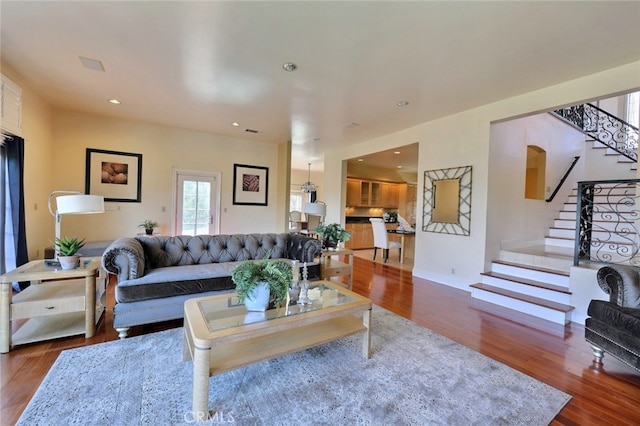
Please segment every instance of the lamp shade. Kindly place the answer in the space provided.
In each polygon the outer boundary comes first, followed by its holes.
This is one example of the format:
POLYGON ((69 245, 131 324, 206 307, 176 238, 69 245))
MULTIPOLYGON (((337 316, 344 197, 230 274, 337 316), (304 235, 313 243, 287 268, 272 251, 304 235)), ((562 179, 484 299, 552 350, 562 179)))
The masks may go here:
POLYGON ((95 214, 104 212, 104 200, 103 196, 82 194, 76 194, 72 195, 68 195, 60 196, 56 198, 57 213, 60 215, 69 214, 95 214))
POLYGON ((326 204, 322 203, 305 203, 303 206, 303 211, 306 215, 325 216, 326 214, 326 204))

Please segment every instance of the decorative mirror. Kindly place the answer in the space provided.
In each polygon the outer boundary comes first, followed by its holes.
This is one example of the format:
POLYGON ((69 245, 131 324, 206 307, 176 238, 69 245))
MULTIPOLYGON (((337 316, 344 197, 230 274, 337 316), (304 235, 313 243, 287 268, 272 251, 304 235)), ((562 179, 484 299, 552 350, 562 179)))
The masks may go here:
POLYGON ((462 167, 425 171, 424 176, 423 211, 423 222, 422 231, 442 233, 470 236, 471 189, 472 177, 472 166, 462 167))

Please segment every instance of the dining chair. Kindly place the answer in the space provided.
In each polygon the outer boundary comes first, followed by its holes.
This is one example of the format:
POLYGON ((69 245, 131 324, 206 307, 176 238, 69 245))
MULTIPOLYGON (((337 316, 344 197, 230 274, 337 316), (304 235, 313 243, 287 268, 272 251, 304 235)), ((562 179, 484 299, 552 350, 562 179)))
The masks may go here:
POLYGON ((322 220, 322 216, 321 216, 306 214, 307 222, 307 228, 309 235, 314 236, 315 236, 316 232, 315 229, 321 224, 322 220))
POLYGON ((296 210, 289 212, 289 230, 292 232, 297 232, 301 230, 302 228, 302 213, 299 211, 294 211, 296 210))
POLYGON ((399 262, 401 259, 402 251, 402 247, 400 243, 396 241, 389 241, 386 227, 382 218, 369 218, 373 228, 374 244, 374 249, 373 260, 375 261, 378 248, 383 248, 383 253, 384 263, 387 263, 390 249, 399 249, 399 262))

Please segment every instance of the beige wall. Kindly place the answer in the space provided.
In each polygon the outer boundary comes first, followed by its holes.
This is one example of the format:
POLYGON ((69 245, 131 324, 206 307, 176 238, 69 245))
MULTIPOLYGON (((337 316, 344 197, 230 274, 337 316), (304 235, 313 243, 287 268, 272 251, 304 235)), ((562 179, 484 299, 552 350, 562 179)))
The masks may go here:
POLYGON ((487 257, 496 258, 501 247, 512 242, 533 241, 543 245, 545 235, 576 182, 584 179, 585 135, 547 113, 497 123, 491 126, 488 195, 487 230, 487 257), (581 157, 558 194, 550 204, 543 199, 525 199, 524 195, 527 154, 526 145, 534 145, 546 150, 546 198, 551 195, 575 155, 581 157))
POLYGON ((116 119, 69 111, 55 111, 54 116, 54 181, 57 189, 84 191, 86 148, 92 148, 142 154, 142 203, 106 203, 107 212, 101 215, 71 216, 63 220, 62 234, 86 236, 87 240, 103 240, 134 235, 142 230, 136 226, 145 219, 152 219, 160 224, 159 233, 169 234, 172 204, 172 178, 174 169, 181 169, 221 173, 221 210, 220 233, 235 233, 272 232, 284 221, 277 220, 278 189, 284 187, 283 177, 278 171, 281 164, 277 145, 258 143, 200 132, 116 119), (233 168, 234 163, 269 167, 268 206, 240 206, 232 204, 233 168))

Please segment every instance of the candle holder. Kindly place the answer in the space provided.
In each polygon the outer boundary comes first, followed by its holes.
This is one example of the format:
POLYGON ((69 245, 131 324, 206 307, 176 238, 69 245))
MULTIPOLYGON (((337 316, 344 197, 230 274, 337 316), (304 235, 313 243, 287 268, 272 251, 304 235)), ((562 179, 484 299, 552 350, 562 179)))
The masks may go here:
POLYGON ((308 296, 309 283, 308 279, 308 272, 306 262, 303 265, 303 279, 300 283, 300 294, 296 304, 303 305, 308 304, 308 305, 312 304, 312 300, 308 296))

